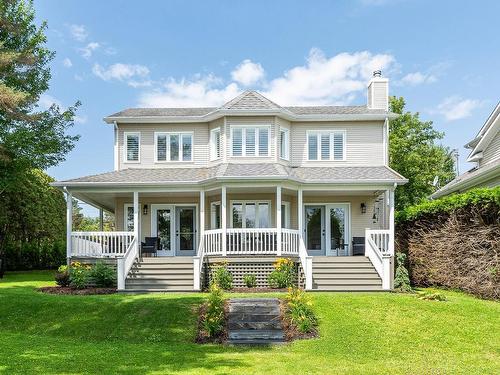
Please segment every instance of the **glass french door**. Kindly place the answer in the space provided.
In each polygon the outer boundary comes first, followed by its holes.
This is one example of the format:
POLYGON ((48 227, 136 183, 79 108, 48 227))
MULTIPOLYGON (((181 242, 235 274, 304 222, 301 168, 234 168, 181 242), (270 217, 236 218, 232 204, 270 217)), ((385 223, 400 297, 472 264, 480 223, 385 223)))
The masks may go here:
POLYGON ((176 207, 176 247, 179 251, 178 250, 179 255, 188 255, 187 252, 191 252, 194 254, 195 250, 196 234, 196 224, 195 207, 176 207))
POLYGON ((332 204, 326 206, 327 221, 326 230, 327 245, 326 250, 327 255, 334 256, 346 256, 350 255, 349 211, 349 204, 332 204))
POLYGON ((345 256, 350 255, 350 235, 349 204, 327 204, 325 205, 309 205, 305 207, 305 232, 307 250, 310 255, 345 256))
POLYGON ((159 248, 157 254, 159 256, 173 256, 174 254, 173 238, 174 228, 173 207, 168 205, 152 205, 152 216, 151 237, 159 237, 159 248))

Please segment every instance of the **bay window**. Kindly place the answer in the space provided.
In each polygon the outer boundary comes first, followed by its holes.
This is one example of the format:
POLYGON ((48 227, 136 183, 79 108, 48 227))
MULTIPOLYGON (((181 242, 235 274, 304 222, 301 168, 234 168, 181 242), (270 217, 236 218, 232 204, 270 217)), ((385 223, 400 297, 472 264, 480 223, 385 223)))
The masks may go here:
POLYGON ((235 126, 231 128, 232 152, 232 156, 238 156, 251 157, 256 156, 260 157, 265 156, 269 156, 269 148, 270 126, 235 126))
POLYGON ((231 203, 231 222, 232 228, 270 228, 270 202, 264 201, 236 201, 231 203))

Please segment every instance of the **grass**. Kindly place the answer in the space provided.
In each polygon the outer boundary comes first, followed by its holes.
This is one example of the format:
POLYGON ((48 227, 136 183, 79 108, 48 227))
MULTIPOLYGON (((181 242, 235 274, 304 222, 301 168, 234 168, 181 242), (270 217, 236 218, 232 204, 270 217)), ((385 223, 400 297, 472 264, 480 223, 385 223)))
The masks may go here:
POLYGON ((35 291, 36 287, 53 284, 51 272, 8 273, 0 283, 0 374, 34 373, 53 374, 113 373, 126 374, 318 374, 459 374, 487 374, 500 373, 500 305, 496 302, 480 300, 457 292, 442 291, 448 298, 447 302, 419 300, 416 296, 387 293, 318 293, 312 295, 319 321, 320 338, 274 347, 233 347, 194 344, 197 305, 206 297, 201 294, 165 294, 81 296, 47 295, 35 291))

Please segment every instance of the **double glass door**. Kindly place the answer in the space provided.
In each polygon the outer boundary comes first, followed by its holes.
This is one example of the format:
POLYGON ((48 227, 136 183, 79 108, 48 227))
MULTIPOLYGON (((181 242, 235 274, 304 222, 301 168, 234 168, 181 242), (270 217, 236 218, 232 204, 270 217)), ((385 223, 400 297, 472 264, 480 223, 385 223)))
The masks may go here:
POLYGON ((325 205, 305 205, 305 228, 306 246, 310 255, 350 256, 349 204, 327 204, 325 205))
POLYGON ((196 224, 195 207, 185 206, 157 205, 152 205, 151 216, 151 237, 159 237, 159 243, 158 256, 188 255, 194 255, 196 242, 196 224))

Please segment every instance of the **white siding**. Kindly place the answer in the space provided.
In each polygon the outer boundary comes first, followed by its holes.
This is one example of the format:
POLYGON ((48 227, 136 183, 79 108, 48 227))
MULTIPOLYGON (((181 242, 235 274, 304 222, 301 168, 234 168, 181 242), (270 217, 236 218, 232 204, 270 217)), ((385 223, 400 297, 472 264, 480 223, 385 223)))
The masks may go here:
POLYGON ((483 152, 483 158, 480 162, 480 166, 482 166, 496 159, 500 158, 500 131, 497 131, 496 135, 495 136, 483 152))
POLYGON ((205 123, 194 123, 192 124, 119 124, 118 131, 118 141, 119 169, 134 168, 140 167, 147 168, 192 167, 206 166, 209 159, 209 126, 205 123), (154 132, 193 132, 193 161, 189 162, 167 162, 155 163, 154 132), (140 163, 128 163, 124 162, 123 154, 124 142, 124 132, 132 132, 140 132, 140 163))
POLYGON ((384 165, 383 122, 348 122, 316 123, 312 122, 308 123, 292 123, 291 144, 291 164, 294 166, 306 165, 307 166, 352 166, 356 165, 373 166, 384 165), (307 148, 307 130, 346 130, 346 161, 308 161, 307 148))

